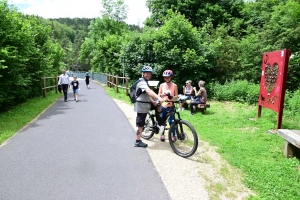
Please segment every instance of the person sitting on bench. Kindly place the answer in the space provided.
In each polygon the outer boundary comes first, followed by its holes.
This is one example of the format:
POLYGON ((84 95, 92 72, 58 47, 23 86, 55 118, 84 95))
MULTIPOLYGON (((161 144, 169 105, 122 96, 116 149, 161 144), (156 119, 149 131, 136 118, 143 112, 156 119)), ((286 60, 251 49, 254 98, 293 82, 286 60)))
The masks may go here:
POLYGON ((206 104, 207 96, 206 90, 204 86, 205 84, 205 82, 201 80, 200 80, 198 84, 199 86, 199 91, 196 90, 196 86, 195 88, 194 86, 195 96, 194 100, 191 100, 190 105, 190 110, 192 116, 194 113, 194 111, 193 107, 198 105, 199 104, 206 104))
POLYGON ((179 100, 180 104, 180 106, 178 110, 179 111, 183 111, 184 109, 184 107, 183 106, 186 100, 190 100, 192 95, 193 95, 194 89, 195 88, 191 85, 192 83, 192 81, 191 80, 187 80, 186 82, 186 86, 183 86, 183 90, 184 100, 179 100))

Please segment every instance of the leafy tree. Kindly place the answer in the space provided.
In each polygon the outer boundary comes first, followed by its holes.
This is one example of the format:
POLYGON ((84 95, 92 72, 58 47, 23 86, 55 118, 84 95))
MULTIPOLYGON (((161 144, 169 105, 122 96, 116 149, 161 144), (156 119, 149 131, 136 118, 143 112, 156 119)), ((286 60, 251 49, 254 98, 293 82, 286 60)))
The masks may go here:
POLYGON ((9 6, 5 3, 0 5, 0 19, 0 78, 2 85, 0 89, 0 110, 6 109, 12 106, 25 101, 28 98, 40 95, 41 87, 40 85, 42 76, 53 75, 58 71, 59 66, 54 66, 54 64, 60 64, 60 59, 62 59, 62 53, 60 48, 51 41, 50 36, 50 28, 45 26, 41 21, 41 19, 34 16, 24 15, 18 12, 15 7, 9 6))
POLYGON ((146 25, 151 26, 158 27, 163 25, 166 18, 165 17, 169 9, 175 12, 178 12, 185 16, 195 27, 200 27, 204 26, 207 18, 213 19, 213 24, 215 28, 218 24, 229 23, 230 19, 236 17, 240 17, 240 10, 242 9, 244 2, 243 0, 221 0, 223 1, 215 0, 188 0, 190 1, 182 0, 147 0, 147 5, 151 13, 151 17, 146 20, 146 25))
POLYGON ((127 18, 127 14, 128 6, 124 4, 124 0, 119 0, 115 1, 111 0, 102 0, 102 4, 104 8, 105 9, 101 11, 102 15, 103 18, 105 16, 110 19, 118 22, 119 21, 123 21, 127 18))
POLYGON ((164 70, 169 69, 173 70, 175 75, 174 81, 179 83, 183 82, 187 79, 191 79, 196 80, 207 77, 209 73, 207 61, 205 57, 205 46, 201 45, 199 34, 196 28, 193 28, 190 22, 182 15, 169 11, 168 14, 168 19, 163 26, 156 30, 155 28, 145 27, 143 34, 132 34, 132 39, 122 48, 123 52, 122 54, 125 58, 127 73, 136 77, 140 77, 140 70, 144 64, 153 66, 158 77, 155 78, 162 79, 161 75, 164 70))

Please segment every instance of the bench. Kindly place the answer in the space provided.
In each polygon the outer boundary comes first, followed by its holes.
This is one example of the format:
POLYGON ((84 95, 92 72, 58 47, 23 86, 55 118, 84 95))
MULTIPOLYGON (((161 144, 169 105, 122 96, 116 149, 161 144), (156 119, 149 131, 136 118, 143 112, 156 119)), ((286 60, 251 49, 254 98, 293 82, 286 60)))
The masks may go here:
MULTIPOLYGON (((196 106, 194 106, 194 110, 195 108, 194 112, 202 112, 200 113, 204 114, 207 108, 210 108, 210 104, 206 104, 208 103, 204 104, 199 104, 196 106)), ((184 103, 183 105, 186 110, 189 110, 189 103, 184 102, 184 103)))
POLYGON ((283 151, 285 157, 291 158, 296 156, 297 157, 299 158, 300 156, 300 130, 294 130, 282 129, 278 129, 278 135, 285 139, 285 143, 283 151))

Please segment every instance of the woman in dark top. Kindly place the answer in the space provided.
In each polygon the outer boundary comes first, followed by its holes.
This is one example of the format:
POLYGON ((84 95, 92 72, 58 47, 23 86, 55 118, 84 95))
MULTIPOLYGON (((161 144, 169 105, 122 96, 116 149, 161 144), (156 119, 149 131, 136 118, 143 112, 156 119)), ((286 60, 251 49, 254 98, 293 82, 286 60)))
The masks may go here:
POLYGON ((90 87, 89 86, 90 77, 87 71, 86 73, 85 79, 86 85, 86 86, 89 90, 90 87))
POLYGON ((198 84, 199 86, 199 90, 198 92, 194 86, 195 95, 195 99, 194 100, 190 102, 190 110, 192 116, 194 114, 194 110, 193 107, 199 104, 206 104, 207 96, 206 90, 204 86, 205 84, 205 82, 201 80, 200 80, 198 84))

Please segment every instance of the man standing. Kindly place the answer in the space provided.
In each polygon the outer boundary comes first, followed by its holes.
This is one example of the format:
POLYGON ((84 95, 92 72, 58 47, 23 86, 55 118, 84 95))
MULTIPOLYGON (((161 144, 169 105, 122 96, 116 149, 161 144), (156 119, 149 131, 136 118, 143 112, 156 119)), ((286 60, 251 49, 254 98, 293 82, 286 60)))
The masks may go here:
POLYGON ((67 102, 67 93, 69 88, 70 90, 70 84, 69 77, 66 73, 66 70, 62 70, 62 74, 59 76, 59 80, 58 82, 59 86, 61 84, 64 95, 64 101, 67 102))
POLYGON ((136 88, 136 94, 138 97, 135 104, 134 105, 134 111, 137 112, 136 124, 138 128, 137 127, 136 136, 136 140, 134 144, 135 147, 145 147, 149 146, 141 141, 141 136, 145 122, 145 121, 147 114, 151 107, 151 101, 150 97, 158 99, 162 104, 162 100, 163 101, 161 97, 157 95, 154 91, 151 90, 148 84, 148 82, 151 78, 153 71, 153 69, 149 66, 144 66, 142 69, 142 78, 140 78, 136 88))

